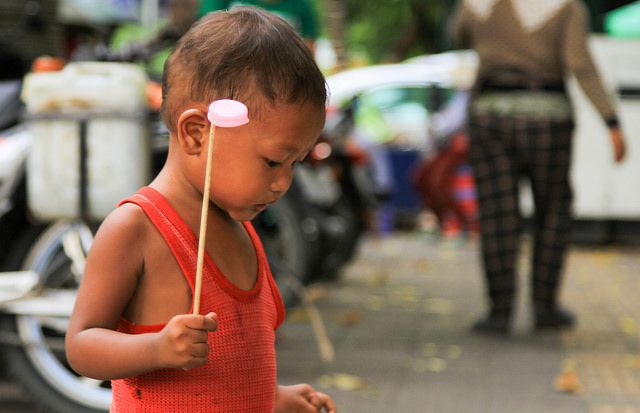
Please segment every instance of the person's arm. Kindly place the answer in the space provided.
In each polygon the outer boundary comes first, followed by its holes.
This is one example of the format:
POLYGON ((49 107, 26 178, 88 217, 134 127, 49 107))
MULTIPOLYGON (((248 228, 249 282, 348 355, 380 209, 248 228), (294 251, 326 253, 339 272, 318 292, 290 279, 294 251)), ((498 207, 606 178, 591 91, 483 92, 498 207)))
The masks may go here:
POLYGON ((147 236, 141 210, 131 205, 124 205, 113 212, 104 222, 97 234, 88 257, 86 267, 66 336, 67 358, 72 368, 84 376, 105 380, 134 376, 162 368, 190 368, 205 364, 208 350, 207 332, 215 330, 217 326, 215 315, 211 314, 207 316, 180 315, 172 318, 161 332, 155 333, 129 335, 115 331, 128 303, 134 295, 139 277, 144 269, 144 247, 147 236))
POLYGON ((322 411, 329 413, 337 413, 337 410, 331 397, 323 393, 315 391, 312 386, 305 384, 297 384, 299 385, 281 386, 277 386, 276 401, 273 413, 314 413, 322 411))
POLYGON ((580 2, 574 2, 570 7, 565 25, 562 54, 566 69, 574 75, 585 93, 603 118, 608 127, 615 161, 619 162, 623 160, 626 150, 623 136, 619 126, 612 100, 604 86, 590 52, 587 44, 588 34, 588 17, 586 9, 580 2))

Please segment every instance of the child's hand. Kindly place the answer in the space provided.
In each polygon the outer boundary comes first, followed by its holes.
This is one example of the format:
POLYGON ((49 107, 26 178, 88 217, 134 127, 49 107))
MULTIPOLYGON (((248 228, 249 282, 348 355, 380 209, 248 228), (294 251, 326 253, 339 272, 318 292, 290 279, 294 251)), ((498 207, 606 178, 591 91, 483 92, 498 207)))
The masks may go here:
POLYGON ((338 413, 331 397, 323 393, 315 391, 309 384, 300 384, 290 386, 278 386, 278 390, 276 398, 276 405, 274 409, 274 413, 314 413, 324 411, 328 413, 338 413))
POLYGON ((325 393, 314 391, 310 398, 311 404, 315 406, 318 411, 324 411, 328 413, 337 413, 337 410, 333 401, 331 397, 325 393))
POLYGON ((171 368, 181 368, 187 370, 192 368, 201 366, 206 363, 209 351, 208 340, 208 333, 217 330, 217 315, 214 313, 210 313, 205 316, 188 314, 175 316, 169 321, 159 334, 157 351, 161 365, 171 368))

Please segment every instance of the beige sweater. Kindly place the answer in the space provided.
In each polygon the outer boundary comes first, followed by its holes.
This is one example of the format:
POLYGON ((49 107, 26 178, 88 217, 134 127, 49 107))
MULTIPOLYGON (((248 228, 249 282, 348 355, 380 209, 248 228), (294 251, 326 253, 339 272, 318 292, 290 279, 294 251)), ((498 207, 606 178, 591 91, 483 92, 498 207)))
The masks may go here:
POLYGON ((561 84, 567 75, 573 73, 587 95, 604 119, 609 121, 615 118, 615 111, 611 100, 602 83, 587 46, 588 26, 587 12, 580 0, 462 0, 453 19, 453 33, 454 41, 461 46, 474 48, 480 58, 479 77, 487 75, 495 68, 512 68, 520 70, 546 84, 561 84))

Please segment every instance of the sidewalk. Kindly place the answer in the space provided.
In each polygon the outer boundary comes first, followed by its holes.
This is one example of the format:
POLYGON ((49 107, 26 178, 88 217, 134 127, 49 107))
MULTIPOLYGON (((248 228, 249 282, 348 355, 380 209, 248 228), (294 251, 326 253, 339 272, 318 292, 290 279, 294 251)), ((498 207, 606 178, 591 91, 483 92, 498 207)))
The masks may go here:
MULTIPOLYGON (((307 382, 332 395, 342 413, 640 413, 640 248, 603 247, 599 248, 573 247, 569 256, 563 294, 563 303, 577 313, 580 322, 575 330, 560 334, 532 335, 524 293, 520 301, 513 335, 504 339, 473 335, 468 328, 484 309, 483 286, 479 270, 475 242, 465 244, 435 241, 424 234, 407 233, 363 241, 358 258, 348 267, 339 281, 315 285, 310 289, 336 351, 335 361, 326 364, 321 361, 306 311, 290 309, 285 323, 280 329, 277 343, 280 383, 307 382)), ((36 412, 15 385, 0 378, 0 413, 36 412)), ((527 273, 527 261, 522 257, 521 273, 527 273)))
MULTIPOLYGON (((638 321, 640 314, 640 248, 603 247, 599 248, 574 247, 569 254, 562 302, 578 314, 578 327, 570 332, 532 335, 525 290, 520 298, 513 335, 503 339, 472 334, 468 328, 484 310, 483 288, 475 242, 465 243, 437 242, 424 234, 406 233, 378 239, 370 238, 363 243, 359 256, 346 270, 339 281, 315 285, 310 291, 321 314, 336 351, 336 359, 329 364, 321 361, 306 312, 293 308, 280 330, 278 344, 280 383, 307 382, 332 395, 342 413, 415 412, 460 413, 509 413, 548 412, 629 413, 640 412, 640 353, 638 321)), ((521 273, 527 273, 526 253, 521 262, 521 273)))

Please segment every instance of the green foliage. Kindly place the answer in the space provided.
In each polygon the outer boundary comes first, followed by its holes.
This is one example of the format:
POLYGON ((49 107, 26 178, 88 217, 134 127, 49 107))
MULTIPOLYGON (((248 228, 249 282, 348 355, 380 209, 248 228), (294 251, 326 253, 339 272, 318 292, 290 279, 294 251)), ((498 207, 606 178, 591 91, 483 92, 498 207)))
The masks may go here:
POLYGON ((348 27, 346 35, 349 49, 366 54, 370 60, 375 62, 389 58, 411 20, 410 0, 386 0, 370 1, 348 0, 348 27))
POLYGON ((401 60, 410 56, 441 50, 446 43, 445 30, 449 14, 452 10, 455 2, 450 0, 346 0, 347 6, 347 25, 346 42, 351 54, 365 55, 368 63, 375 63, 387 60, 401 60))

